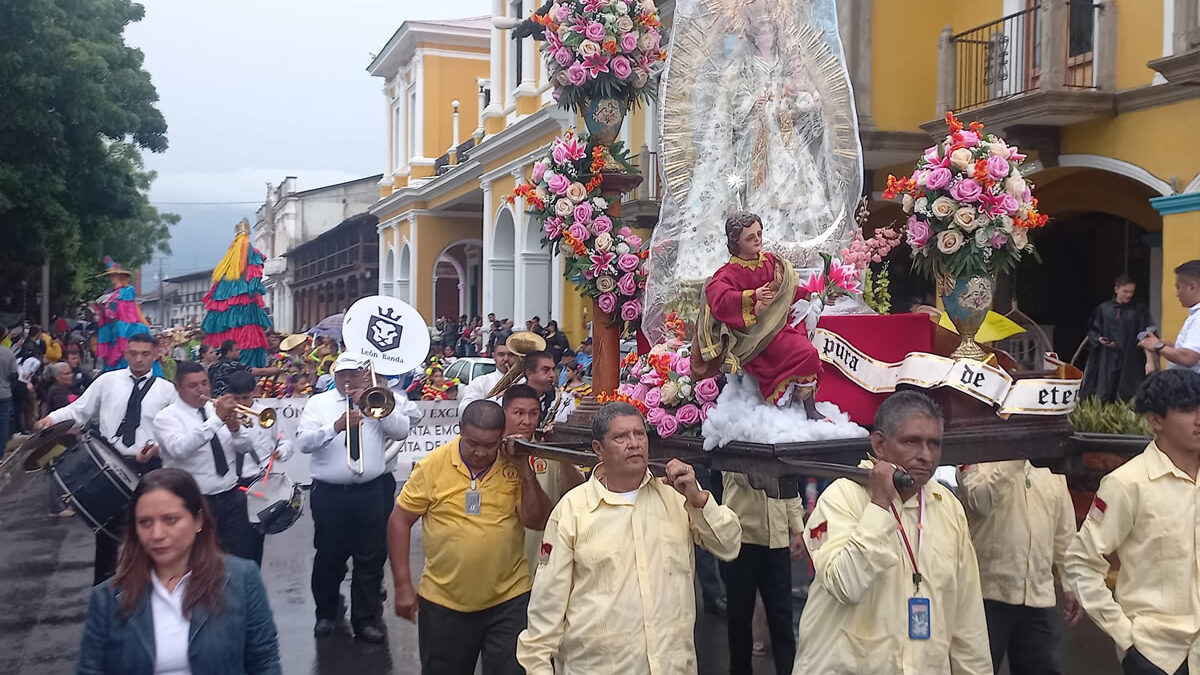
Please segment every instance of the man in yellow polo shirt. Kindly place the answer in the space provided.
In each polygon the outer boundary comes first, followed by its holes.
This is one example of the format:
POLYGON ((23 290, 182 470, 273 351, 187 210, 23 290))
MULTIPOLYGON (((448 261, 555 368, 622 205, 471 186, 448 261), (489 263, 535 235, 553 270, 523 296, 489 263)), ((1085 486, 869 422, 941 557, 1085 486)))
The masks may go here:
POLYGON ((394 579, 396 614, 418 624, 418 641, 422 671, 427 675, 471 675, 482 653, 484 675, 519 675, 523 673, 515 658, 516 637, 524 628, 531 584, 524 549, 525 528, 544 529, 551 505, 526 460, 514 460, 502 449, 505 426, 505 413, 495 402, 480 400, 467 405, 460 420, 461 435, 420 460, 398 498, 389 522, 388 545, 394 579), (412 526, 422 517, 422 538, 426 560, 418 591, 414 592, 410 567, 410 539, 412 526))

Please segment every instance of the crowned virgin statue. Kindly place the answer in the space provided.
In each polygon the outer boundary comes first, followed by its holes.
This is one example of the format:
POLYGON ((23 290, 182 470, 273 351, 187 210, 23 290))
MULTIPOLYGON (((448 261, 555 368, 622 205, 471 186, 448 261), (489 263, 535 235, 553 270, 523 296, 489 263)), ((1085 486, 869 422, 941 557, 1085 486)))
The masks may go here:
POLYGON ((675 30, 663 86, 663 166, 665 189, 659 223, 652 236, 644 329, 651 341, 662 341, 665 315, 698 316, 705 281, 729 260, 723 223, 734 212, 749 211, 758 214, 769 233, 763 248, 799 269, 819 265, 819 252, 835 253, 846 245, 854 228, 854 206, 861 192, 861 160, 856 117, 838 31, 834 0, 680 0, 676 7, 675 30))

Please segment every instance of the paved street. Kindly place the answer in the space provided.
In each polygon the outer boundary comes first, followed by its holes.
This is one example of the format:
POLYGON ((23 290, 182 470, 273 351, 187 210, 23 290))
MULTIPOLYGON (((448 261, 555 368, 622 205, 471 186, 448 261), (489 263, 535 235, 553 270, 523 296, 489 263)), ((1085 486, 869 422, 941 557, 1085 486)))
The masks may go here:
MULTIPOLYGON (((92 573, 93 536, 78 518, 50 518, 46 478, 7 465, 0 469, 0 581, 0 661, 0 673, 7 675, 50 675, 73 672, 85 614, 92 573)), ((283 534, 268 537, 263 571, 277 623, 284 673, 379 675, 418 675, 416 626, 387 613, 385 617, 390 638, 388 645, 370 646, 343 635, 318 642, 312 637, 313 605, 309 590, 312 526, 307 514, 283 534)), ((1073 663, 1067 672, 1073 675, 1118 673, 1109 643, 1088 621, 1069 632, 1064 652, 1073 663)), ((701 675, 728 673, 724 622, 699 611, 696 635, 701 675)), ((755 675, 767 675, 772 670, 766 658, 755 659, 755 675)), ((419 541, 413 548, 413 570, 419 570, 422 563, 419 541)))

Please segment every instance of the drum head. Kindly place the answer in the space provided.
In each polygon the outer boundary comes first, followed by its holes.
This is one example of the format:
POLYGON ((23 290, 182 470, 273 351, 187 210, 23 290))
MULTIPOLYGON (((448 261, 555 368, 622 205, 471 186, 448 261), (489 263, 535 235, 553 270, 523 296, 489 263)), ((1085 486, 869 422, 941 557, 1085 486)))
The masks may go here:
POLYGON ((300 488, 284 474, 276 473, 265 478, 259 477, 247 489, 247 507, 249 519, 254 528, 266 534, 277 534, 287 529, 297 521, 302 512, 302 498, 300 488))
POLYGON ((74 425, 73 421, 64 421, 52 425, 35 433, 22 443, 18 451, 29 452, 23 463, 23 468, 27 471, 37 471, 45 468, 66 450, 59 447, 67 445, 69 433, 74 425))

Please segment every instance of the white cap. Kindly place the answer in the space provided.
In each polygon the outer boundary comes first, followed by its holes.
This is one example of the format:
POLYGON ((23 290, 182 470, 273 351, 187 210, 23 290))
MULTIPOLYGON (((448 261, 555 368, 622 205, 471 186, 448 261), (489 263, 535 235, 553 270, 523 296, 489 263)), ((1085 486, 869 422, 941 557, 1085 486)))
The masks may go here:
POLYGON ((366 360, 362 356, 349 353, 342 353, 336 360, 331 371, 335 373, 348 370, 361 370, 367 368, 366 360))

